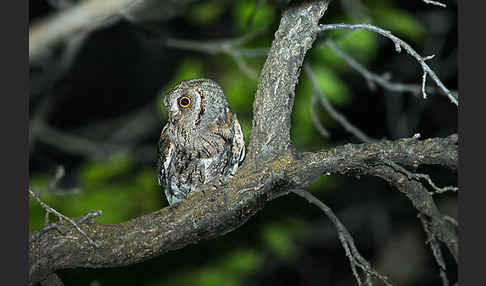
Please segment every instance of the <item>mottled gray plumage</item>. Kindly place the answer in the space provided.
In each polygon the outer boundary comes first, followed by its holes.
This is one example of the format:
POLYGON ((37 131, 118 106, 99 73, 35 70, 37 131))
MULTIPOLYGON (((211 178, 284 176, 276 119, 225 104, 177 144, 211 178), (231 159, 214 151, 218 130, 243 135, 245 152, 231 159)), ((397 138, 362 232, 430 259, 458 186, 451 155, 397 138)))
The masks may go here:
POLYGON ((231 111, 221 87, 211 79, 192 79, 183 81, 170 90, 164 99, 164 104, 168 111, 168 122, 162 130, 158 146, 157 176, 159 185, 165 186, 165 194, 170 205, 178 203, 190 193, 199 191, 203 184, 218 185, 225 181, 229 176, 233 175, 244 158, 245 152, 244 140, 241 127, 235 114, 231 111))

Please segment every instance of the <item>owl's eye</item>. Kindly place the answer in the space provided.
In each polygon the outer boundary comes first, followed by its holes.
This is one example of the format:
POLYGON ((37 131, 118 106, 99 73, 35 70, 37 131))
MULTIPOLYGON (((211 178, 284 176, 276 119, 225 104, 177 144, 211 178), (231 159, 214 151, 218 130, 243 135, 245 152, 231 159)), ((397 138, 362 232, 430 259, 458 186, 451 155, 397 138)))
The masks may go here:
POLYGON ((182 108, 187 108, 191 105, 191 101, 189 97, 185 96, 181 96, 183 97, 179 98, 179 106, 182 108))

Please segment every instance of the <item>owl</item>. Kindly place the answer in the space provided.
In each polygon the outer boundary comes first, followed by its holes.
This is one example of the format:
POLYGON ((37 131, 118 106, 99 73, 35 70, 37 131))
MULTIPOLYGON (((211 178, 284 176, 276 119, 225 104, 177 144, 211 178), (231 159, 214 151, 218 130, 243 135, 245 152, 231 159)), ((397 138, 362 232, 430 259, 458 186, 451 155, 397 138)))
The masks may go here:
POLYGON ((164 106, 168 109, 168 123, 163 127, 158 144, 157 173, 158 184, 165 187, 165 194, 168 201, 171 206, 178 203, 191 193, 200 191, 201 186, 210 184, 216 186, 224 182, 235 173, 245 156, 245 146, 242 130, 236 115, 231 110, 221 87, 211 79, 191 79, 182 81, 168 92, 163 101, 164 106))

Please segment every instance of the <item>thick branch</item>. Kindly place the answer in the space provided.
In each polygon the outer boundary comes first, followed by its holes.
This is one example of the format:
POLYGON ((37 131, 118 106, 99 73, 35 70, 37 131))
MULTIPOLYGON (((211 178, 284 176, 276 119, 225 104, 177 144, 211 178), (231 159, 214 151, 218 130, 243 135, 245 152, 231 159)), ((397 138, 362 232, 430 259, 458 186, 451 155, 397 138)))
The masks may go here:
POLYGON ((266 61, 260 75, 258 87, 255 97, 253 108, 254 117, 248 156, 246 160, 252 160, 256 158, 269 158, 288 149, 290 145, 290 134, 291 112, 295 95, 295 89, 306 52, 310 49, 316 37, 318 26, 318 22, 328 7, 329 1, 315 1, 290 8, 283 14, 278 31, 277 31, 266 61))
POLYGON ((457 262, 458 258, 458 240, 457 235, 453 226, 445 220, 443 216, 438 209, 431 195, 421 183, 410 178, 405 174, 397 171, 392 167, 384 165, 383 165, 368 169, 367 173, 381 178, 389 182, 397 188, 401 192, 407 196, 417 210, 426 220, 430 222, 432 232, 446 245, 457 262))
MULTIPOLYGON (((31 283, 38 282, 54 271, 66 268, 85 267, 94 268, 123 266, 143 261, 162 254, 168 251, 181 248, 189 244, 223 235, 242 225, 269 201, 293 188, 309 184, 322 174, 338 173, 351 175, 360 174, 381 175, 371 173, 369 169, 388 161, 394 162, 407 166, 423 164, 438 164, 455 168, 457 164, 457 135, 452 135, 446 138, 438 138, 421 141, 412 138, 395 141, 386 141, 356 145, 350 144, 315 153, 302 153, 284 152, 278 157, 265 163, 252 161, 241 168, 233 179, 219 189, 210 189, 192 195, 177 208, 167 208, 113 226, 89 221, 80 225, 86 234, 99 243, 100 247, 96 249, 92 248, 83 236, 67 223, 63 222, 67 231, 63 234, 53 231, 49 232, 30 244, 29 249, 30 274, 29 278, 31 283)), ((429 204, 420 207, 428 208, 429 204)))
POLYGON ((344 174, 349 173, 351 169, 367 168, 376 162, 381 161, 390 161, 405 166, 417 167, 422 164, 437 165, 447 166, 452 169, 457 169, 458 159, 458 154, 457 150, 458 138, 457 134, 444 138, 437 138, 420 141, 413 138, 408 138, 395 141, 381 141, 370 144, 348 144, 329 150, 318 152, 305 152, 300 154, 300 159, 305 167, 302 171, 307 174, 302 178, 303 182, 310 181, 321 174, 337 172, 344 174))

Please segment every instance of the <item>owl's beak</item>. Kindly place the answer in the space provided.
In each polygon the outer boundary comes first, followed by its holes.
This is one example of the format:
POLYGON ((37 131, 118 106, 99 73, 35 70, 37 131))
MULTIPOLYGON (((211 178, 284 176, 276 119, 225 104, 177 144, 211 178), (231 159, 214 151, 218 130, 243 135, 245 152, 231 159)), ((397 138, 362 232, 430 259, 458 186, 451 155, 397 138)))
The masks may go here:
POLYGON ((169 119, 174 125, 177 121, 178 116, 180 112, 180 111, 177 105, 177 102, 174 102, 169 108, 168 112, 169 114, 169 119))
POLYGON ((177 102, 174 102, 174 104, 173 102, 169 108, 169 112, 174 115, 176 115, 180 113, 180 109, 178 107, 177 102))

